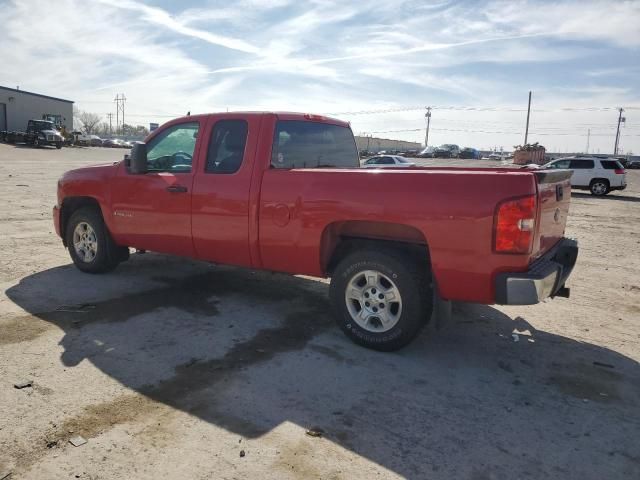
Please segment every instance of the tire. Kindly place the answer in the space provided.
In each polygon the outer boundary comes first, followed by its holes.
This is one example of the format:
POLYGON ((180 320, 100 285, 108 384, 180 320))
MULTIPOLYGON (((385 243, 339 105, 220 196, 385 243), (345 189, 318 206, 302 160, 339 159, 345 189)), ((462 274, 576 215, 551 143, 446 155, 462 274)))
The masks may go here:
POLYGON ((33 140, 32 142, 32 146, 35 148, 39 148, 40 144, 40 141, 38 136, 36 135, 33 140))
POLYGON ((57 149, 61 149, 63 145, 61 142, 57 142, 59 143, 56 143, 56 147, 57 149))
POLYGON ((347 255, 335 268, 330 284, 330 298, 338 324, 345 334, 354 342, 368 348, 380 351, 395 351, 410 343, 418 334, 430 318, 433 308, 432 295, 429 279, 430 275, 423 263, 397 250, 389 248, 374 249, 368 248, 347 255), (394 303, 393 296, 400 301, 394 303), (374 297, 377 304, 370 302, 374 297))
POLYGON ((65 233, 66 243, 72 260, 77 268, 85 273, 103 273, 113 270, 121 260, 125 260, 122 249, 127 247, 118 247, 113 241, 104 223, 101 213, 95 207, 85 207, 77 210, 72 214, 67 224, 65 233))
POLYGON ((609 193, 610 189, 610 183, 605 179, 595 179, 591 181, 589 188, 592 195, 597 196, 603 196, 609 193))

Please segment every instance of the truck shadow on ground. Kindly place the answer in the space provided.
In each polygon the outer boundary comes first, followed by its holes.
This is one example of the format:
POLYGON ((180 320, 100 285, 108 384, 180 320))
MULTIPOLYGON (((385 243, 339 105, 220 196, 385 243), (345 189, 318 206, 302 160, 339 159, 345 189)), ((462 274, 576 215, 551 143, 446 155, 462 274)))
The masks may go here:
POLYGON ((523 471, 533 478, 560 476, 564 478, 638 478, 640 459, 635 452, 639 429, 640 370, 637 362, 612 350, 535 329, 523 318, 512 319, 490 306, 456 305, 451 322, 439 333, 427 328, 418 340, 400 352, 383 354, 360 348, 348 341, 333 323, 328 307, 327 284, 314 280, 198 264, 157 255, 136 256, 109 275, 90 277, 67 265, 33 274, 6 291, 7 297, 31 314, 17 319, 20 323, 49 322, 63 330, 61 369, 87 360, 133 392, 108 400, 66 420, 60 432, 74 431, 91 438, 119 423, 135 420, 153 411, 148 404, 160 403, 187 412, 245 438, 259 438, 285 422, 324 429, 325 440, 301 436, 299 443, 281 445, 282 455, 298 465, 311 455, 315 441, 331 441, 407 478, 427 478, 514 478, 513 471, 523 471))

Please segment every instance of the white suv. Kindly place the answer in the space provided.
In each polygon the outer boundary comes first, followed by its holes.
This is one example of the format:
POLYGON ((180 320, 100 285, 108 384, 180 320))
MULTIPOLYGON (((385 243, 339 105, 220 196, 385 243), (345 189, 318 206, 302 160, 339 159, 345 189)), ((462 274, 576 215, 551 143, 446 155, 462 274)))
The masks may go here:
POLYGON ((625 169, 619 161, 613 158, 587 157, 570 157, 552 161, 544 165, 542 168, 558 169, 570 169, 574 171, 571 180, 572 188, 581 189, 588 189, 593 195, 600 196, 606 195, 612 190, 624 190, 626 187, 626 176, 625 169))

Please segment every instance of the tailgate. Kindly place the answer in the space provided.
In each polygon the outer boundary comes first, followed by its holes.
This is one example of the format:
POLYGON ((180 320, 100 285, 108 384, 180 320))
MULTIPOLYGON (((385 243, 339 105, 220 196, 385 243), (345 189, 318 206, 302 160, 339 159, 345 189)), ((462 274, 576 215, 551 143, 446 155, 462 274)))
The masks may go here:
POLYGON ((537 181, 538 199, 538 218, 536 235, 533 247, 533 258, 538 258, 552 248, 564 235, 569 208, 571 193, 571 186, 570 179, 573 172, 569 170, 542 170, 534 172, 537 181))

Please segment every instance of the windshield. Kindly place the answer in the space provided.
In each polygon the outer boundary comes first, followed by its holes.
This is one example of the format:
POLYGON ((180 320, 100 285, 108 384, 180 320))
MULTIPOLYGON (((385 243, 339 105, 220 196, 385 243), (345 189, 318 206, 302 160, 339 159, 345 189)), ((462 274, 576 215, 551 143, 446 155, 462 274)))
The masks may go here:
POLYGON ((53 123, 54 122, 42 121, 33 121, 33 128, 40 131, 45 130, 55 130, 53 123))

